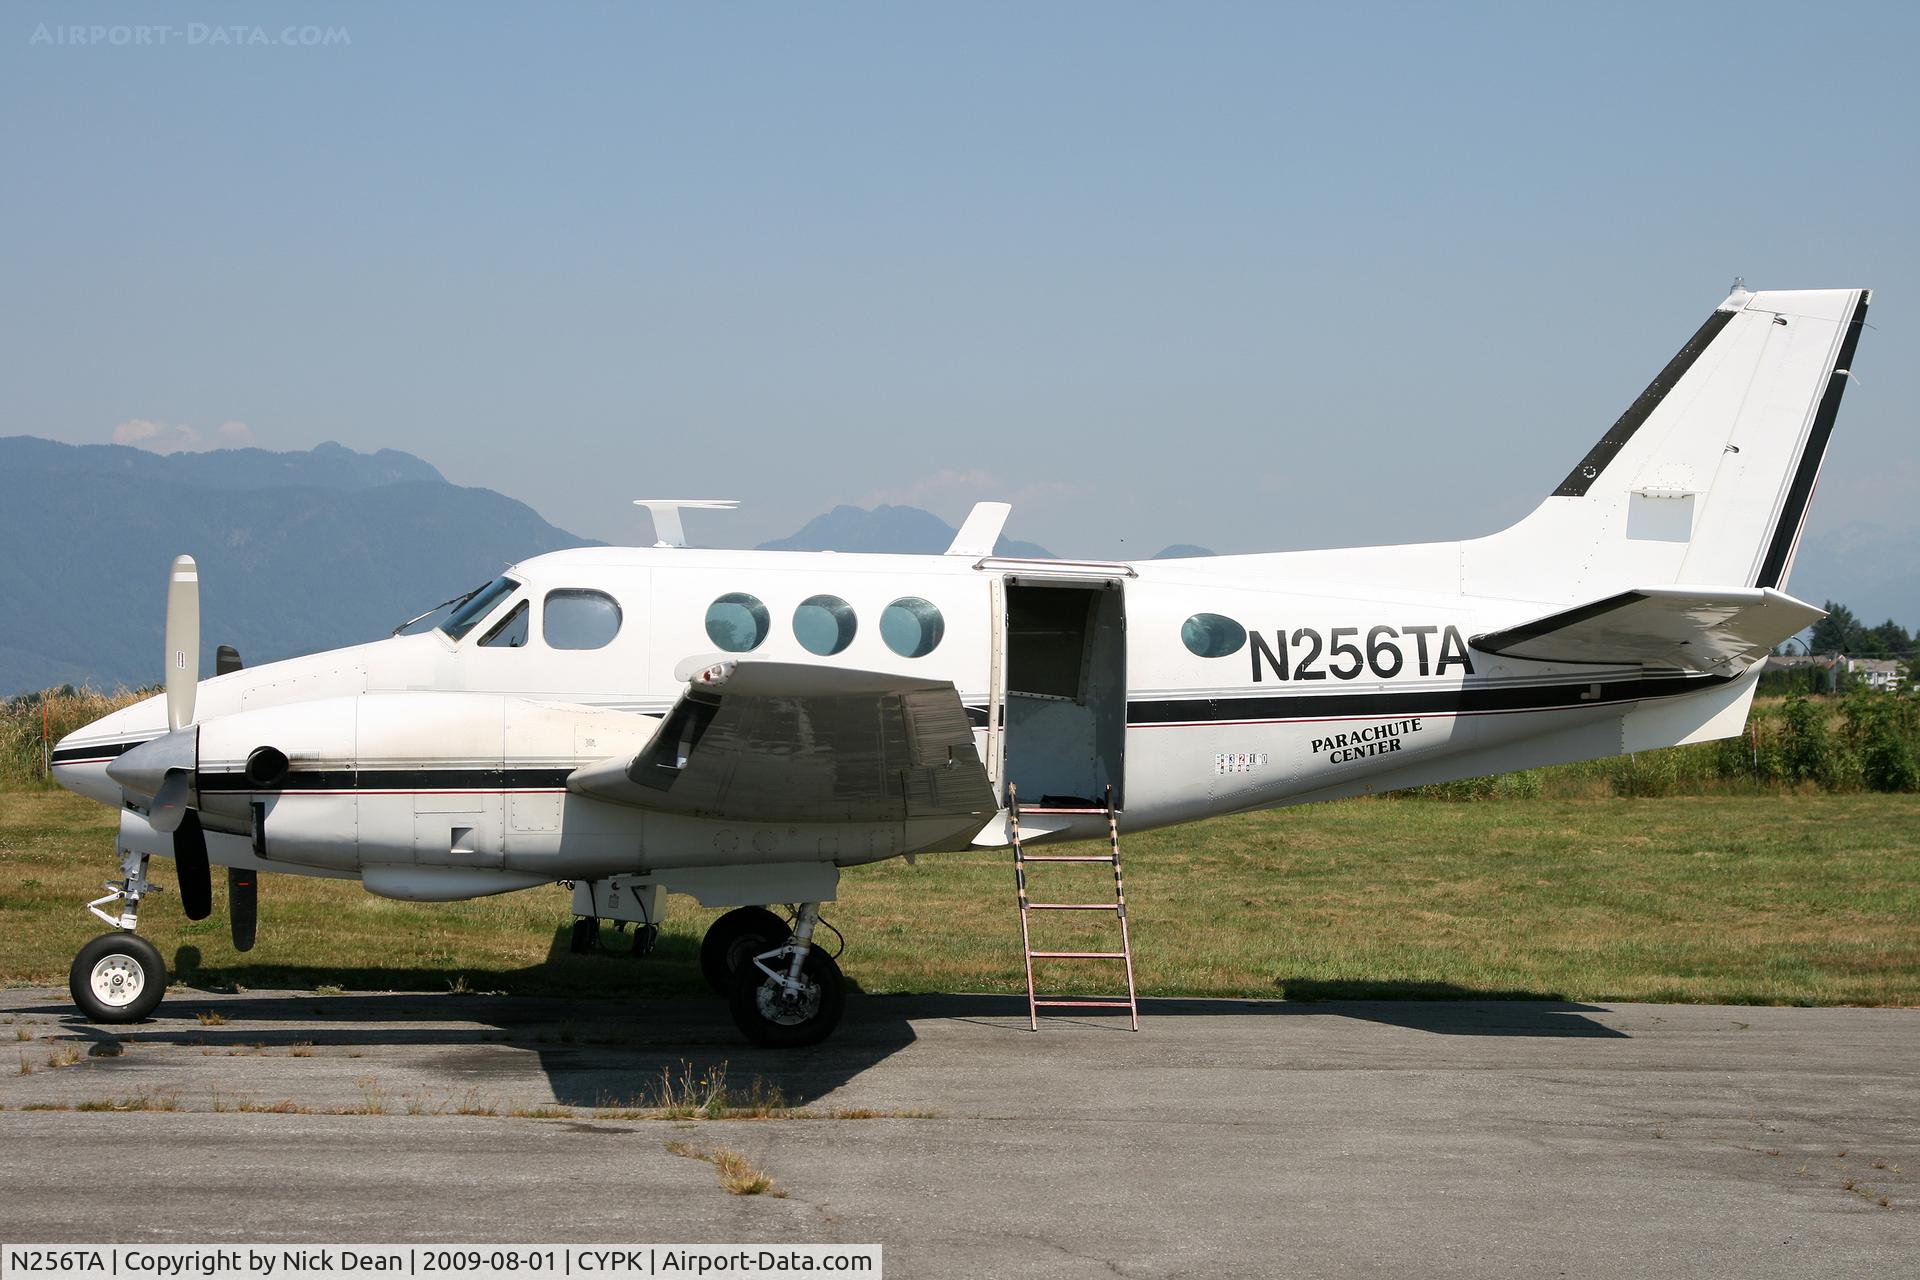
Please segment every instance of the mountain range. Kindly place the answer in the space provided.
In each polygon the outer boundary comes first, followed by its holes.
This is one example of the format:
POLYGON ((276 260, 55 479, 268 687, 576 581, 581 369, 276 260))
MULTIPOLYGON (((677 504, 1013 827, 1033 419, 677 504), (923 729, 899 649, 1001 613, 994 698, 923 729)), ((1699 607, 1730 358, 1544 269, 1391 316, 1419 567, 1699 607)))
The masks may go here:
MULTIPOLYGON (((599 545, 549 523, 528 506, 491 490, 452 485, 431 463, 401 451, 361 453, 329 441, 309 451, 277 452, 254 448, 160 454, 121 445, 72 445, 28 436, 0 437, 0 473, 8 492, 0 516, 0 696, 69 683, 107 689, 157 683, 167 568, 174 554, 189 549, 202 567, 203 670, 211 671, 213 647, 232 643, 250 664, 378 638, 405 620, 520 559, 566 547, 599 545)), ((937 553, 949 546, 955 530, 919 508, 840 506, 768 548, 937 553)), ((1037 544, 1002 540, 1000 554, 1048 557, 1037 544)))
POLYGON ((202 568, 203 670, 212 671, 212 646, 230 643, 251 663, 373 639, 438 601, 496 574, 505 563, 588 541, 549 524, 529 507, 490 490, 457 487, 422 459, 390 450, 365 455, 332 443, 292 454, 246 449, 162 455, 118 445, 73 446, 29 437, 0 438, 0 471, 7 489, 0 520, 0 695, 68 683, 107 688, 158 682, 167 570, 174 554, 190 549, 202 568))
POLYGON ((1897 530, 1869 522, 1852 521, 1826 531, 1806 536, 1795 556, 1787 586, 1788 593, 1816 604, 1831 600, 1847 605, 1866 626, 1892 619, 1912 631, 1920 620, 1920 528, 1897 530))
MULTIPOLYGON (((0 521, 0 695, 70 683, 106 688, 157 683, 167 565, 180 550, 190 550, 202 565, 203 670, 212 671, 212 647, 232 643, 250 664, 378 638, 397 624, 520 559, 566 547, 599 545, 549 523, 527 505, 488 489, 454 486, 430 463, 401 451, 361 453, 329 441, 309 451, 277 452, 251 448, 163 455, 120 445, 72 445, 19 435, 0 438, 0 477, 7 484, 0 521)), ((1854 523, 1805 542, 1790 587, 1802 599, 1844 601, 1864 620, 1920 621, 1920 533, 1854 523)), ((934 554, 946 550, 956 531, 934 514, 913 507, 840 505, 761 549, 934 554)), ((1051 553, 1037 544, 1002 538, 1000 555, 1048 558, 1051 553)), ((1212 555, 1205 548, 1176 543, 1153 558, 1212 555)))

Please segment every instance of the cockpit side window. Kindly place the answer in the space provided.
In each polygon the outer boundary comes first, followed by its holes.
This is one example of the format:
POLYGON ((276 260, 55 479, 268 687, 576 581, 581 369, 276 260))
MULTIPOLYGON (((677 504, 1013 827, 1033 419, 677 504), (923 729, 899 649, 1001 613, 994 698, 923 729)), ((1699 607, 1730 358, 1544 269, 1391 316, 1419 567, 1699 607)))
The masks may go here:
POLYGON ((530 612, 527 600, 521 600, 504 619, 490 630, 480 641, 481 647, 494 647, 517 648, 524 647, 528 641, 530 612))
POLYGON ((439 629, 455 641, 461 640, 506 598, 519 588, 520 583, 509 577, 502 576, 486 584, 471 595, 440 624, 439 629))

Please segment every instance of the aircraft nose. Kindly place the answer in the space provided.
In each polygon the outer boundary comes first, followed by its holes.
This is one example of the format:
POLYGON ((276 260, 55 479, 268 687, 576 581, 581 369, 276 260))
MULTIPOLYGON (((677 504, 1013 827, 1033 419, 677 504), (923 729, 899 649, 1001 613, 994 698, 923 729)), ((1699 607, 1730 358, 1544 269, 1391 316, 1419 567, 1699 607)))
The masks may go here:
POLYGON ((102 741, 108 716, 67 734, 53 743, 50 752, 50 772, 54 783, 69 791, 111 805, 119 805, 119 790, 106 774, 114 745, 102 741))

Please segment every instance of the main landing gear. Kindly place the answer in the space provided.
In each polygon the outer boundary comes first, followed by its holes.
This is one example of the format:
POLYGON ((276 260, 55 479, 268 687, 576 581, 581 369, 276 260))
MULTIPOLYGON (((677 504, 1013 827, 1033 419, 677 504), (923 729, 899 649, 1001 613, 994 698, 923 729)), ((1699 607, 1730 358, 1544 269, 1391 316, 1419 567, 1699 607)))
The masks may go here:
POLYGON ((79 951, 70 969, 70 992, 77 1006, 91 1022, 115 1024, 136 1022, 151 1015, 164 997, 169 978, 159 949, 135 933, 139 900, 155 888, 146 876, 148 857, 128 850, 122 854, 123 880, 106 884, 109 894, 88 904, 90 911, 117 931, 93 939, 79 951), (116 901, 121 906, 116 916, 100 908, 116 901))
MULTIPOLYGON (((580 916, 575 919, 570 934, 569 949, 572 954, 584 955, 602 951, 601 931, 603 923, 598 917, 580 916)), ((633 944, 628 954, 635 959, 643 958, 652 952, 658 940, 658 927, 650 923, 636 924, 633 935, 633 944)), ((615 933, 624 932, 629 922, 617 920, 612 922, 615 933)))
POLYGON ((812 944, 819 918, 819 903, 800 905, 791 929, 774 914, 761 907, 739 908, 724 915, 709 929, 701 949, 701 967, 709 982, 719 988, 721 978, 735 1025, 754 1043, 769 1048, 800 1047, 819 1043, 838 1025, 845 1008, 844 980, 833 957, 812 944))

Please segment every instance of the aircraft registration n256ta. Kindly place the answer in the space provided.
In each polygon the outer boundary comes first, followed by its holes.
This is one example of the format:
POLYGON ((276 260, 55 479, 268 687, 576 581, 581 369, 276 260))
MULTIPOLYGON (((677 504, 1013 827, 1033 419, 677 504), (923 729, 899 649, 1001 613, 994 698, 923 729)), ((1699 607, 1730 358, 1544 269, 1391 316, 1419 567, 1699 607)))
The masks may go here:
MULTIPOLYGON (((657 925, 665 890, 731 909, 707 933, 701 963, 745 1034, 764 1045, 810 1044, 829 1034, 843 1010, 842 976, 813 933, 844 869, 895 857, 1009 843, 1009 795, 1090 807, 1110 792, 1127 830, 1731 736, 1741 732, 1764 656, 1822 612, 1783 593, 1869 304, 1864 289, 1752 293, 1737 286, 1530 516, 1498 534, 1460 542, 1129 563, 1009 559, 992 554, 1007 507, 981 503, 944 556, 702 551, 679 545, 676 503, 654 503, 662 546, 567 550, 530 559, 467 595, 431 630, 262 666, 199 679, 198 573, 184 556, 171 572, 164 694, 103 718, 61 741, 52 759, 61 785, 120 808, 121 878, 92 909, 112 927, 75 958, 71 992, 92 1019, 124 1023, 150 1014, 168 982, 158 950, 134 933, 151 857, 172 857, 187 915, 211 911, 211 866, 227 867, 235 945, 252 946, 260 872, 346 877, 392 899, 447 901, 572 881, 576 916, 657 925)), ((1105 835, 1105 815, 1024 820, 1024 839, 1105 835)))

